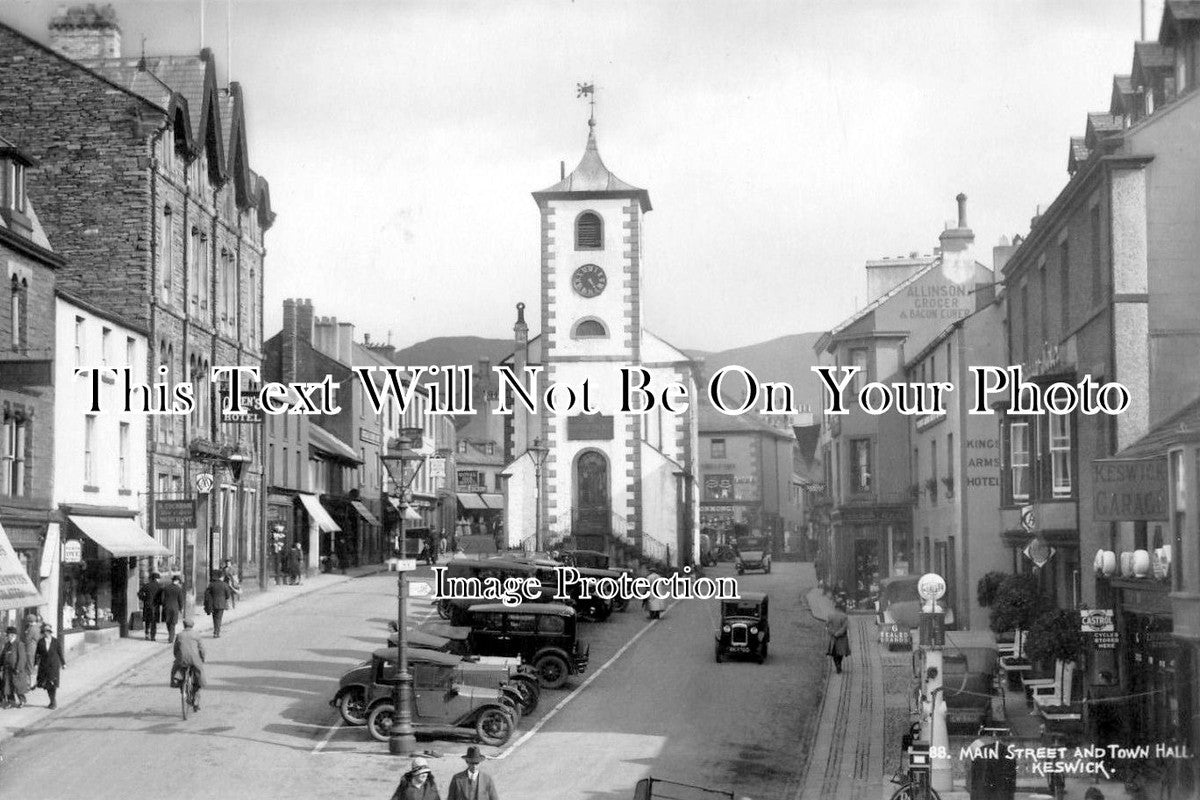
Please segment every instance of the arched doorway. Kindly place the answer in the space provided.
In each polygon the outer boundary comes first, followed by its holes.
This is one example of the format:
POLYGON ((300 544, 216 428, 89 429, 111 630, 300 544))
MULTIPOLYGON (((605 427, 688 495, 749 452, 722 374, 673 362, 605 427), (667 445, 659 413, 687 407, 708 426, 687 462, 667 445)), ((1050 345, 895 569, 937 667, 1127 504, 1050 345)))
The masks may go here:
POLYGON ((588 450, 580 454, 576 459, 574 472, 575 500, 575 510, 572 522, 572 532, 579 548, 605 550, 605 540, 611 532, 611 503, 608 459, 600 451, 588 450))

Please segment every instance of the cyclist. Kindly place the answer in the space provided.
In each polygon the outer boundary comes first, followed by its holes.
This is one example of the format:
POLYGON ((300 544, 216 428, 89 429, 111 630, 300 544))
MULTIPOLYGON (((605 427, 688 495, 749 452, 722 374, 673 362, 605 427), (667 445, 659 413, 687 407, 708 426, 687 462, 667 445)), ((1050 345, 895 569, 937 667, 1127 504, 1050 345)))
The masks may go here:
POLYGON ((205 653, 203 644, 194 630, 194 620, 188 618, 183 621, 183 630, 176 638, 174 645, 174 663, 173 670, 183 668, 190 670, 195 677, 193 701, 192 705, 195 712, 200 710, 199 698, 201 689, 206 685, 204 669, 205 653))

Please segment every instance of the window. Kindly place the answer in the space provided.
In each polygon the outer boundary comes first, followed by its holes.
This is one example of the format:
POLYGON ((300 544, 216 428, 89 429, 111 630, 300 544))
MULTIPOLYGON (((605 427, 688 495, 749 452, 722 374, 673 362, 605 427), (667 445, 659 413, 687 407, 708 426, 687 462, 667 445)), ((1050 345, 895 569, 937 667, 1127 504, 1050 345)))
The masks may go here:
POLYGON ((199 258, 199 287, 200 309, 206 311, 209 307, 210 293, 212 280, 210 260, 210 251, 207 235, 201 233, 199 243, 200 247, 199 258))
POLYGON ((1103 265, 1100 211, 1099 206, 1093 206, 1090 212, 1090 228, 1092 271, 1092 284, 1091 299, 1093 305, 1099 304, 1103 296, 1103 265))
POLYGON ((1010 422, 1009 431, 1009 457, 1011 488, 1011 493, 1013 501, 1022 500, 1028 500, 1030 495, 1030 428, 1028 422, 1020 421, 1010 422))
POLYGON ((85 418, 84 445, 84 482, 86 486, 94 486, 96 478, 95 471, 95 430, 96 416, 88 414, 85 418))
POLYGON ((495 444, 492 442, 488 442, 486 446, 486 454, 490 456, 495 454, 495 444))
POLYGON ((710 457, 713 459, 726 459, 726 443, 725 439, 712 439, 710 442, 710 457))
POLYGON ((161 222, 159 248, 159 261, 161 276, 161 298, 164 303, 170 303, 172 299, 173 279, 174 216, 170 205, 163 208, 161 222))
POLYGON ((937 486, 938 480, 938 456, 936 439, 931 439, 930 443, 931 465, 931 473, 932 487, 930 491, 931 502, 936 505, 938 496, 938 490, 937 486))
POLYGON ((603 249, 603 226, 602 221, 598 214, 589 211, 579 215, 576 222, 576 250, 603 249))
POLYGON ((565 622, 563 618, 555 615, 540 615, 538 622, 538 632, 546 634, 562 634, 565 630, 565 622))
POLYGON ((946 450, 947 456, 946 461, 947 485, 947 497, 953 497, 955 475, 954 468, 955 463, 954 434, 950 432, 947 436, 947 446, 946 450))
POLYGON ((121 422, 119 428, 118 474, 119 486, 121 490, 130 490, 129 472, 130 438, 130 424, 126 422, 121 422))
POLYGON ((946 380, 953 383, 954 379, 952 361, 952 345, 951 341, 947 341, 945 350, 946 364, 946 380))
POLYGON ((10 300, 11 318, 11 345, 13 350, 19 350, 22 344, 25 326, 28 290, 28 279, 21 277, 14 273, 11 280, 11 296, 10 300))
POLYGON ((194 314, 199 309, 200 261, 201 241, 198 228, 193 226, 188 259, 188 275, 187 290, 190 297, 191 308, 194 314))
POLYGON ((289 451, 286 446, 282 448, 282 481, 281 485, 285 487, 289 485, 289 451))
POLYGON ((607 332, 605 326, 600 321, 593 319, 585 319, 577 323, 572 333, 573 338, 603 338, 607 337, 607 332))
POLYGON ((126 337, 125 360, 125 365, 130 367, 134 366, 136 358, 136 340, 132 337, 126 337))
POLYGON ((80 368, 84 367, 85 353, 85 322, 84 318, 76 316, 75 321, 74 343, 75 355, 75 367, 80 368))
POLYGON ((5 175, 4 190, 4 207, 23 214, 26 210, 25 165, 12 160, 0 161, 0 167, 4 168, 5 175))
POLYGON ((457 450, 459 454, 465 454, 467 451, 467 442, 464 440, 460 440, 457 444, 457 450))
POLYGON ((111 355, 111 350, 112 330, 107 327, 102 327, 101 336, 101 364, 108 367, 112 362, 111 355))
POLYGON ((870 492, 872 485, 871 452, 871 443, 869 439, 853 439, 850 444, 851 452, 852 485, 855 492, 870 492))
POLYGON ((1020 310, 1021 314, 1022 356, 1022 362, 1028 362, 1030 353, 1029 340, 1028 287, 1027 282, 1023 279, 1020 286, 1020 310))
POLYGON ((294 453, 296 482, 297 487, 302 488, 302 454, 300 449, 296 449, 294 453))
POLYGON ((1052 475, 1052 493, 1054 497, 1070 497, 1072 493, 1071 454, 1072 444, 1071 439, 1070 416, 1051 414, 1049 418, 1049 445, 1052 475))
POLYGON ((273 443, 268 445, 268 483, 273 486, 275 483, 275 446, 273 443))
POLYGON ((256 344, 258 337, 258 295, 255 270, 251 269, 249 275, 247 289, 247 310, 249 315, 248 326, 248 341, 252 346, 256 344))
POLYGON ((850 352, 851 365, 860 369, 855 375, 852 385, 855 393, 857 395, 869 380, 867 371, 868 357, 868 351, 863 348, 854 348, 850 352))
POLYGON ((1060 266, 1061 332, 1060 339, 1066 339, 1070 326, 1070 276, 1069 243, 1065 238, 1060 247, 1060 266))
POLYGON ((23 418, 9 416, 4 419, 3 428, 3 440, 0 444, 4 447, 0 452, 0 491, 10 496, 23 496, 25 492, 25 459, 27 428, 27 421, 23 418))

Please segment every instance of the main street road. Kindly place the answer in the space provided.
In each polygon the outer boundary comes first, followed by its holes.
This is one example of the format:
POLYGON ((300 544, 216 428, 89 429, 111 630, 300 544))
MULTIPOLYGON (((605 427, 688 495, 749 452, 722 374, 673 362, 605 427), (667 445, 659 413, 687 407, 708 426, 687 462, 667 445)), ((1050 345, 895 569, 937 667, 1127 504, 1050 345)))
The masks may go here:
MULTIPOLYGON (((395 608, 395 576, 379 575, 352 580, 242 620, 232 611, 221 640, 207 639, 210 687, 202 697, 203 710, 185 722, 180 718, 178 692, 167 687, 170 649, 160 643, 162 654, 8 743, 0 773, 0 796, 19 798, 122 798, 166 791, 174 798, 296 798, 342 796, 387 798, 403 767, 360 728, 346 728, 328 703, 341 673, 382 642, 395 608)), ((606 623, 581 626, 592 644, 590 671, 563 691, 545 691, 539 711, 523 719, 517 737, 485 765, 508 800, 627 800, 637 779, 646 775, 730 789, 757 800, 794 795, 807 731, 821 692, 821 631, 799 602, 812 570, 780 563, 771 576, 744 576, 742 586, 772 594, 773 645, 768 663, 713 663, 711 640, 715 603, 678 602, 661 622, 648 623, 634 607, 606 623)), ((440 784, 445 787, 469 741, 420 743, 445 755, 430 761, 440 784)), ((413 601, 419 616, 430 615, 426 601, 413 601)))

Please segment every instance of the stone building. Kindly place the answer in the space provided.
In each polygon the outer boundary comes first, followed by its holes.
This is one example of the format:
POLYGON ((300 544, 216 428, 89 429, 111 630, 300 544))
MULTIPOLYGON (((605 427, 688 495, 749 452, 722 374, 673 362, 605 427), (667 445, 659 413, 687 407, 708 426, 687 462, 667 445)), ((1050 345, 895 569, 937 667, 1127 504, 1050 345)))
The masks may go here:
POLYGON ((119 27, 110 10, 91 7, 60 12, 51 22, 47 45, 0 23, 0 114, 14 135, 33 143, 31 154, 44 165, 28 186, 50 236, 59 241, 66 264, 60 272, 61 285, 77 297, 150 332, 146 369, 156 382, 194 381, 197 400, 192 414, 158 416, 147 437, 151 528, 171 554, 157 561, 158 568, 180 572, 190 593, 206 582, 208 568, 228 556, 251 574, 259 567, 262 471, 258 460, 262 441, 257 425, 221 424, 209 371, 214 366, 259 365, 262 345, 262 278, 265 232, 273 222, 267 183, 250 169, 242 91, 238 85, 218 86, 212 55, 122 57, 119 27), (195 498, 194 525, 174 530, 155 523, 156 500, 195 498), (199 476, 212 476, 212 490, 201 495, 195 492, 199 476))

